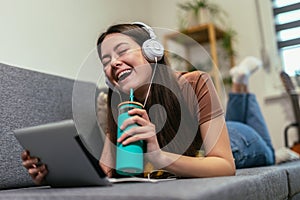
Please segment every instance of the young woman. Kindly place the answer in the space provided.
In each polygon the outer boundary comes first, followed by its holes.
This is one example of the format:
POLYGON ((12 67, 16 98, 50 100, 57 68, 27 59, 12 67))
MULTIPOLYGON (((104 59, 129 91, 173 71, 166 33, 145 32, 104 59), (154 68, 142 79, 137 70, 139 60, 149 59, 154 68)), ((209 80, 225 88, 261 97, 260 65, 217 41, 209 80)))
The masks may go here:
MULTIPOLYGON (((110 88, 108 93, 107 104, 107 118, 106 139, 103 152, 99 163, 109 177, 117 176, 114 169, 115 165, 115 146, 117 142, 126 145, 140 140, 144 141, 146 148, 145 159, 147 163, 145 169, 148 173, 153 169, 163 169, 182 177, 210 177, 234 175, 237 168, 274 164, 274 153, 266 127, 253 95, 247 94, 232 94, 233 101, 229 100, 227 116, 230 120, 234 120, 237 122, 225 122, 224 114, 212 82, 208 74, 199 71, 189 72, 175 72, 170 69, 166 60, 162 46, 155 41, 155 35, 152 29, 144 24, 137 24, 121 24, 112 26, 99 37, 97 44, 99 56, 110 88), (124 121, 120 129, 124 129, 131 124, 135 123, 140 125, 125 132, 121 137, 117 139, 117 127, 116 120, 118 103, 129 99, 129 93, 133 88, 135 100, 144 105, 144 109, 133 109, 128 112, 132 117, 124 121), (248 126, 248 122, 255 125, 260 124, 257 128, 248 126), (204 155, 199 157, 199 150, 204 150, 204 155), (239 108, 234 104, 238 103, 239 108)), ((23 166, 27 168, 34 181, 39 184, 47 173, 46 165, 36 166, 38 159, 30 157, 30 153, 26 151, 22 153, 23 166)), ((239 88, 246 88, 244 83, 250 72, 239 66, 232 72, 236 91, 240 92, 238 85, 243 85, 239 88)))

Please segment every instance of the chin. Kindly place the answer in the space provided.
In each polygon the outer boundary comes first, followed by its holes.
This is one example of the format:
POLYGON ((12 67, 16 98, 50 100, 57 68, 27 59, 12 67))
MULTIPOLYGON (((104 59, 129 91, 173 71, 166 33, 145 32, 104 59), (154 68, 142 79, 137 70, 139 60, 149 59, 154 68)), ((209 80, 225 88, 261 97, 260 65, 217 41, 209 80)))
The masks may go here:
POLYGON ((133 88, 135 88, 129 85, 124 85, 126 86, 120 86, 120 90, 124 93, 129 94, 130 93, 130 89, 133 88))
POLYGON ((122 84, 119 85, 121 91, 127 94, 130 94, 130 90, 132 87, 134 91, 141 87, 140 83, 137 81, 132 81, 122 84))

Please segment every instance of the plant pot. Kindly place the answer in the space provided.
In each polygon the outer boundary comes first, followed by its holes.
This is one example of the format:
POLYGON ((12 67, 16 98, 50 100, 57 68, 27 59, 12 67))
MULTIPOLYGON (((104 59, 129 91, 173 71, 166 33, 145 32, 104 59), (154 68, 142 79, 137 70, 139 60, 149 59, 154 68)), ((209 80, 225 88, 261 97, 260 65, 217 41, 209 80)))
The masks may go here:
POLYGON ((190 27, 198 25, 199 23, 198 17, 192 12, 188 12, 187 17, 188 20, 187 21, 188 27, 190 27))
POLYGON ((198 20, 198 24, 204 24, 209 23, 211 22, 211 18, 209 10, 206 8, 200 8, 198 12, 198 16, 196 17, 198 17, 197 22, 198 20))

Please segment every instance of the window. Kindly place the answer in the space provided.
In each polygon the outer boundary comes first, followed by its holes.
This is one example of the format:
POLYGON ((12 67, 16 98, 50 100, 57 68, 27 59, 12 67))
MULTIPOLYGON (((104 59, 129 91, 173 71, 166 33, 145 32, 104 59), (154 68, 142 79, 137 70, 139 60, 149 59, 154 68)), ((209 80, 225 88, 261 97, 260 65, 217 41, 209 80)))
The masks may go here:
POLYGON ((284 69, 290 76, 294 76, 300 74, 300 17, 299 19, 300 13, 300 0, 273 0, 273 10, 275 22, 275 28, 277 35, 277 44, 278 48, 283 64, 284 69))

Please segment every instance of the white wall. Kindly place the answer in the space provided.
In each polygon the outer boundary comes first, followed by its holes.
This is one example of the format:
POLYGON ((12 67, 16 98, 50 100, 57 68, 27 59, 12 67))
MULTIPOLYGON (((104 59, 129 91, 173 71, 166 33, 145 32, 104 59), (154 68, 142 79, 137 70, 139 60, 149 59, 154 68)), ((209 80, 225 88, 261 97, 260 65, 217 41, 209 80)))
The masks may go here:
POLYGON ((0 32, 0 62, 44 72, 72 78, 76 77, 80 65, 95 47, 97 36, 107 27, 112 23, 123 22, 135 20, 144 17, 144 9, 138 9, 146 3, 138 0, 129 0, 125 1, 119 0, 112 0, 108 1, 102 0, 25 0, 0 0, 1 9, 0 16, 1 31, 0 32))
MULTIPOLYGON (((112 23, 138 21, 143 21, 157 27, 174 29, 178 28, 177 14, 178 10, 176 4, 181 0, 109 0, 25 0, 0 0, 1 9, 0 16, 0 62, 20 67, 62 76, 72 78, 76 78, 79 72, 84 75, 82 79, 88 79, 95 74, 94 70, 100 70, 97 65, 97 56, 89 53, 95 48, 96 37, 112 23), (81 73, 82 64, 84 69, 88 71, 87 74, 81 73), (87 56, 90 60, 86 61, 87 56)), ((280 63, 277 56, 274 35, 270 1, 259 1, 262 8, 263 23, 265 28, 264 33, 267 42, 266 46, 271 62, 271 70, 262 70, 251 77, 250 89, 256 93, 271 133, 274 146, 278 148, 283 145, 283 128, 293 118, 285 114, 288 109, 284 108, 283 104, 289 105, 286 98, 269 98, 282 93, 282 88, 278 73, 280 69, 280 63)), ((238 62, 247 55, 260 56, 261 43, 254 0, 245 0, 241 1, 233 0, 212 0, 226 10, 229 15, 228 21, 238 33, 238 39, 235 47, 238 53, 236 60, 238 62)))

